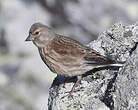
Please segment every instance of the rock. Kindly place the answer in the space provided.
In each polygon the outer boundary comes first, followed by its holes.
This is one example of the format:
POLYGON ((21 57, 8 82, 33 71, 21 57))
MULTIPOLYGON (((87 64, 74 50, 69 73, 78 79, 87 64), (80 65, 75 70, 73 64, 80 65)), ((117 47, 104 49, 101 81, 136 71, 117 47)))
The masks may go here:
POLYGON ((116 91, 115 92, 113 95, 113 98, 115 110, 137 110, 138 108, 138 48, 136 48, 136 49, 132 54, 128 60, 126 64, 120 72, 117 77, 115 84, 116 91))
POLYGON ((138 69, 136 65, 138 65, 138 50, 137 46, 138 38, 138 25, 137 23, 133 25, 125 26, 124 24, 120 23, 116 23, 109 29, 101 34, 100 35, 97 40, 91 42, 88 46, 98 51, 103 55, 109 56, 110 57, 115 60, 121 61, 125 61, 126 62, 123 67, 119 68, 120 67, 110 67, 95 69, 88 73, 85 73, 81 81, 77 86, 75 90, 72 94, 71 96, 66 96, 71 89, 74 83, 75 79, 74 79, 65 85, 65 88, 61 87, 59 90, 59 84, 63 83, 63 77, 59 76, 57 76, 55 80, 54 80, 49 92, 49 102, 48 104, 49 110, 134 110, 138 109, 138 105, 137 107, 138 101, 138 86, 137 88, 138 82, 138 69))

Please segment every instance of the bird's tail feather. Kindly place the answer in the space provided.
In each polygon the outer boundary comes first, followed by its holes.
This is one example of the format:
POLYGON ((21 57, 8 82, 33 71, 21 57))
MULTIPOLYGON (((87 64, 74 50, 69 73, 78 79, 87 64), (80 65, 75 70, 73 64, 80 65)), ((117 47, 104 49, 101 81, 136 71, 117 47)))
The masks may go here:
POLYGON ((109 59, 103 60, 104 61, 100 60, 102 61, 94 59, 89 60, 91 59, 87 60, 88 61, 84 60, 87 61, 85 63, 89 65, 92 65, 98 67, 111 66, 120 66, 118 67, 124 66, 122 65, 126 62, 121 62, 109 59))

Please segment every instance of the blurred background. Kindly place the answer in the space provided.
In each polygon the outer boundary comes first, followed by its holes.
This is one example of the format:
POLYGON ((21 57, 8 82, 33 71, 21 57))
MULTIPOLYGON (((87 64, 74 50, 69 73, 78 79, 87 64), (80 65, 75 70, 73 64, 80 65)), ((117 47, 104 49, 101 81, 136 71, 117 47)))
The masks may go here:
POLYGON ((53 28, 54 31, 60 34, 68 36, 81 42, 82 43, 86 44, 93 40, 95 40, 99 34, 105 30, 111 25, 117 22, 121 21, 127 24, 132 24, 138 21, 138 0, 0 0, 0 110, 47 110, 48 94, 48 90, 53 80, 57 76, 49 71, 49 70, 42 61, 39 56, 37 48, 30 42, 24 42, 24 41, 28 35, 28 32, 31 25, 36 22, 41 22, 53 28))

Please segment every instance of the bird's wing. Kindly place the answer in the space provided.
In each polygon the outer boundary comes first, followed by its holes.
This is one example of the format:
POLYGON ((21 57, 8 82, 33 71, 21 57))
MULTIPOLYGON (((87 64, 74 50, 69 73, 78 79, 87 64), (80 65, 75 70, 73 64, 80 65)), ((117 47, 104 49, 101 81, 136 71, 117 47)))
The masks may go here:
POLYGON ((64 63, 67 64, 73 65, 74 63, 74 65, 78 63, 86 54, 86 47, 81 44, 77 41, 74 40, 67 37, 64 37, 59 35, 54 39, 53 40, 50 47, 52 47, 51 52, 52 54, 56 56, 57 57, 52 56, 55 58, 56 58, 57 62, 59 60, 60 63, 61 61, 63 65, 64 63))
POLYGON ((55 60, 59 61, 60 62, 61 62, 66 65, 66 64, 74 66, 72 65, 80 65, 85 64, 98 66, 97 65, 111 64, 115 63, 113 61, 99 54, 99 53, 92 49, 83 45, 77 41, 74 40, 67 37, 60 36, 58 35, 59 36, 55 38, 51 44, 52 45, 51 48, 52 46, 51 52, 53 49, 54 54, 52 54, 57 56, 53 58, 57 58, 55 60))
POLYGON ((84 56, 85 63, 91 65, 96 65, 94 66, 98 65, 96 66, 101 65, 105 65, 112 64, 116 64, 116 61, 112 60, 109 58, 101 55, 97 52, 95 50, 91 49, 89 52, 88 51, 86 56, 84 56))

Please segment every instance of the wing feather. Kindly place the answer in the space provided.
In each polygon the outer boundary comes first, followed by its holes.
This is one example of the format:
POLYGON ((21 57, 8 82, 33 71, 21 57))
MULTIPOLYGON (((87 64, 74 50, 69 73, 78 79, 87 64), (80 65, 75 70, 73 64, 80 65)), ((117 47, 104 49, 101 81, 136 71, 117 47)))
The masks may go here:
POLYGON ((100 65, 111 64, 116 63, 112 60, 108 59, 108 58, 101 55, 99 53, 92 49, 83 45, 77 41, 74 40, 67 37, 65 37, 58 35, 53 41, 51 44, 52 44, 52 49, 56 54, 56 59, 57 61, 62 62, 62 64, 70 65, 74 66, 75 65, 81 65, 82 63, 84 64, 93 65, 97 66, 95 65, 100 65))

